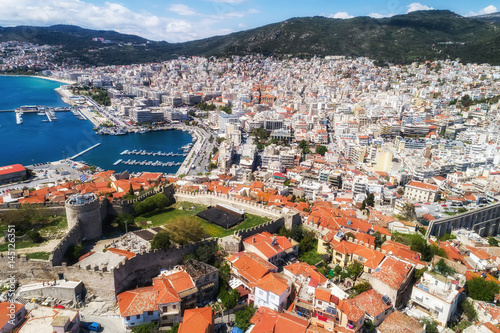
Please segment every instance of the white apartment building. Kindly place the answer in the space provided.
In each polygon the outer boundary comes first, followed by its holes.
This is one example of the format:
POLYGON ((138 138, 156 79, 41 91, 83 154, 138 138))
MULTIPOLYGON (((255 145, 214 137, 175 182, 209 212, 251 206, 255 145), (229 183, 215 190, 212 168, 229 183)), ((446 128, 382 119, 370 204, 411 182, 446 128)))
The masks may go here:
POLYGON ((292 282, 285 275, 277 273, 268 273, 256 283, 254 294, 254 303, 255 307, 265 306, 279 312, 287 309, 289 305, 289 299, 292 289, 292 282))
POLYGON ((458 305, 462 294, 458 285, 458 282, 451 277, 447 277, 437 274, 437 273, 425 272, 419 282, 413 286, 410 303, 417 309, 429 314, 439 322, 441 326, 445 326, 452 318, 456 314, 458 305))
POLYGON ((405 188, 404 198, 411 202, 433 202, 437 200, 438 190, 438 186, 432 185, 431 184, 414 181, 412 181, 406 185, 405 188))

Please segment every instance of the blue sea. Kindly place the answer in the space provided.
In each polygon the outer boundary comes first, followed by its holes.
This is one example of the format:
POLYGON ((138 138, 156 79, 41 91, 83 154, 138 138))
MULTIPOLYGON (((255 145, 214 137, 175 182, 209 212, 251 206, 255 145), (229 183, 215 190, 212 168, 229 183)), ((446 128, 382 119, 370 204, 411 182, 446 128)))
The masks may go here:
MULTIPOLYGON (((170 152, 181 153, 179 148, 191 142, 191 135, 187 132, 175 130, 113 136, 95 134, 92 123, 86 120, 79 120, 70 112, 57 112, 58 121, 46 122, 47 118, 36 113, 23 113, 23 124, 17 126, 15 112, 0 112, 0 166, 18 163, 25 165, 53 161, 69 157, 98 143, 102 143, 98 147, 80 156, 75 160, 84 161, 107 170, 138 172, 143 171, 175 173, 179 167, 132 166, 121 164, 114 166, 113 163, 119 159, 140 161, 145 160, 168 162, 182 162, 184 157, 170 157, 131 155, 119 155, 124 150, 138 150, 170 152)), ((66 106, 54 89, 59 87, 61 83, 37 78, 0 76, 0 110, 10 110, 25 105, 66 106)))

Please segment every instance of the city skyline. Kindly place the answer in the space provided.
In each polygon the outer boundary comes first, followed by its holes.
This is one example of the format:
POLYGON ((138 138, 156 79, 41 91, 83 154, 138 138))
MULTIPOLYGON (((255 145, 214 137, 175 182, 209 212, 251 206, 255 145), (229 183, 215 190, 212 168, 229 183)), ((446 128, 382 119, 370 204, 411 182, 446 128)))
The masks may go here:
POLYGON ((315 16, 322 16, 339 19, 346 19, 358 16, 368 16, 376 18, 388 17, 418 10, 447 9, 463 16, 472 16, 497 12, 498 8, 489 0, 476 2, 458 1, 454 2, 437 0, 417 2, 409 1, 358 1, 355 5, 336 1, 332 2, 321 0, 311 1, 307 3, 276 1, 270 3, 259 0, 200 0, 159 2, 152 0, 139 3, 131 1, 112 2, 101 0, 91 0, 87 1, 73 0, 62 2, 55 0, 42 1, 38 0, 23 0, 19 1, 7 0, 2 3, 3 10, 0 14, 0 26, 15 26, 19 25, 46 26, 57 24, 71 24, 92 29, 113 30, 123 33, 134 34, 153 40, 164 40, 170 42, 182 42, 232 33, 282 21, 292 17, 315 16))

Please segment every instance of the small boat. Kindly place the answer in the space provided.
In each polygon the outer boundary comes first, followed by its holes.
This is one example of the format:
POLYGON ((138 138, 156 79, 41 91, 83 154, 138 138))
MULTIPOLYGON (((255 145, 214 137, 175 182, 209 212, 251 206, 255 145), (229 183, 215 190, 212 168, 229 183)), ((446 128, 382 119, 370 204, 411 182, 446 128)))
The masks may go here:
POLYGON ((22 112, 16 112, 16 124, 22 124, 23 122, 22 116, 22 112))

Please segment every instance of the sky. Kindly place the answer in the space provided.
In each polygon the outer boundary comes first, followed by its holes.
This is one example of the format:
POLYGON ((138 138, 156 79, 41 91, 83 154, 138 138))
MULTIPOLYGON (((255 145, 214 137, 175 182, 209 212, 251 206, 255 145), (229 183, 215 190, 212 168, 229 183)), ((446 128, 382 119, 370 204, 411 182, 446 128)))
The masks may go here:
POLYGON ((268 24, 279 22, 293 17, 322 16, 338 19, 346 19, 357 16, 368 16, 379 18, 406 13, 417 10, 447 9, 463 16, 470 16, 498 12, 500 5, 490 0, 457 0, 453 1, 431 0, 419 2, 400 0, 358 0, 354 1, 322 0, 177 0, 170 1, 158 0, 43 0, 0 0, 0 26, 16 26, 20 25, 43 26, 58 24, 70 24, 92 29, 113 30, 123 33, 138 35, 153 40, 164 40, 170 42, 184 42, 258 27, 268 24))

